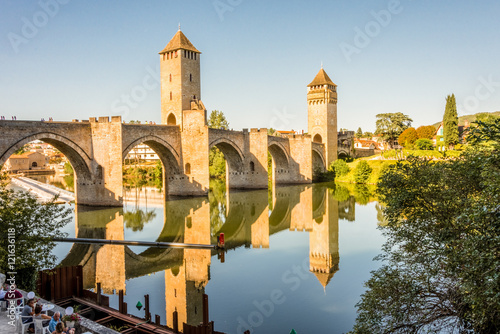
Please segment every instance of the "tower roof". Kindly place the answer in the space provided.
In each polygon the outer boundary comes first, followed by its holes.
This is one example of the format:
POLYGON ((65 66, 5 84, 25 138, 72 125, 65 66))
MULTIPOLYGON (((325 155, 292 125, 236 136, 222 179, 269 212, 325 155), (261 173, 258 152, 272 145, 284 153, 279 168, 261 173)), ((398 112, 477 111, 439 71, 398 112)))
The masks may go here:
POLYGON ((182 49, 198 53, 202 52, 198 51, 185 35, 184 35, 180 29, 179 29, 167 45, 159 54, 163 54, 171 51, 175 51, 181 49, 182 49))
POLYGON ((325 289, 331 279, 334 275, 334 273, 315 272, 314 273, 318 280, 325 289))
POLYGON ((314 79, 308 86, 308 87, 322 85, 328 84, 336 86, 336 84, 332 81, 322 67, 314 79))

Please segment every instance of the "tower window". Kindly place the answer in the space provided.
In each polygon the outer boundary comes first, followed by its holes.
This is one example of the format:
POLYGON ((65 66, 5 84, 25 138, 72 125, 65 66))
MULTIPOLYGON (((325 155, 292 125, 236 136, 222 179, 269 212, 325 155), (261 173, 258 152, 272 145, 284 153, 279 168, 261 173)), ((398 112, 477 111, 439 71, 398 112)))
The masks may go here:
POLYGON ((196 60, 196 52, 194 55, 194 59, 196 60))
POLYGON ((165 60, 165 54, 163 54, 163 60, 165 60))
POLYGON ((169 77, 169 81, 172 82, 172 74, 170 74, 169 77))
POLYGON ((190 83, 192 80, 192 74, 190 74, 190 83))
POLYGON ((313 139, 313 142, 320 143, 322 143, 322 138, 320 134, 316 134, 313 139))
POLYGON ((170 100, 172 100, 172 92, 170 92, 170 100))
POLYGON ((251 161, 250 164, 250 171, 253 172, 255 171, 255 165, 253 161, 251 161))
POLYGON ((187 52, 188 51, 184 50, 184 58, 187 58, 187 52))
POLYGON ((191 167, 190 163, 186 163, 185 166, 185 174, 188 175, 191 173, 191 167))

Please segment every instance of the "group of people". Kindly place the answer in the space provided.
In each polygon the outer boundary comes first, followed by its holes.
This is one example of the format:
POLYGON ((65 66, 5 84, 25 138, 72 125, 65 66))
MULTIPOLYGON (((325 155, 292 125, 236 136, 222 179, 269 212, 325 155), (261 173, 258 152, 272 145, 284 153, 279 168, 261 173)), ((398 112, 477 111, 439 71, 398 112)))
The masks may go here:
MULTIPOLYGON (((59 312, 54 313, 52 317, 42 313, 43 307, 42 305, 36 303, 36 299, 29 299, 25 305, 21 313, 21 318, 23 323, 31 323, 28 328, 29 333, 34 333, 34 325, 33 323, 34 319, 42 319, 44 328, 48 325, 49 329, 52 334, 74 334, 74 328, 67 328, 61 320, 61 316, 59 312)), ((22 293, 17 290, 15 285, 11 286, 8 284, 4 284, 0 290, 0 301, 6 301, 8 305, 11 300, 19 299, 17 305, 21 304, 22 293)))
MULTIPOLYGON (((22 312, 21 315, 23 323, 31 322, 34 320, 43 320, 43 327, 49 327, 49 331, 53 334, 74 334, 74 328, 69 328, 65 326, 61 319, 59 312, 55 312, 52 317, 42 313, 42 306, 36 303, 35 299, 29 299, 22 312)), ((30 323, 28 330, 29 332, 34 333, 34 325, 30 323)))
MULTIPOLYGON (((0 120, 6 120, 5 116, 0 116, 0 120)), ((17 120, 17 117, 16 116, 12 116, 12 120, 17 120)))

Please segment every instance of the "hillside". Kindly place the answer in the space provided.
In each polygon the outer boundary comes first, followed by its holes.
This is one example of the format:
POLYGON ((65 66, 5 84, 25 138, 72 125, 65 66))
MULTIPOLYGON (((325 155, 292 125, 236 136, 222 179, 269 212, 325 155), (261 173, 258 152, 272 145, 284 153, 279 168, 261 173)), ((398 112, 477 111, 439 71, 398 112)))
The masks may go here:
MULTIPOLYGON (((477 116, 477 115, 486 113, 489 114, 496 115, 494 116, 500 117, 500 111, 495 111, 497 112, 482 112, 470 115, 468 115, 460 116, 458 119, 458 125, 464 125, 465 120, 468 120, 470 123, 476 120, 477 116)), ((432 124, 437 130, 441 122, 436 122, 438 123, 432 124)))

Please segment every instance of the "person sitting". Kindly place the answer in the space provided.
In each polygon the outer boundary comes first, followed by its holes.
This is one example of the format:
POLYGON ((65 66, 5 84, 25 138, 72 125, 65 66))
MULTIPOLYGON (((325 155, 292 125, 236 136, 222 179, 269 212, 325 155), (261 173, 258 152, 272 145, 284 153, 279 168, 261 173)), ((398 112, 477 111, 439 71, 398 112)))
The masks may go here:
MULTIPOLYGON (((32 317, 34 314, 35 300, 33 299, 29 299, 26 305, 25 305, 21 314, 23 324, 24 323, 33 322, 33 318, 32 317)), ((30 324, 28 331, 33 333, 34 331, 34 325, 30 324)))
POLYGON ((52 334, 74 334, 75 332, 75 330, 73 328, 69 330, 65 331, 64 328, 63 324, 60 321, 56 326, 54 332, 53 330, 52 334))
POLYGON ((49 323, 49 330, 51 333, 55 331, 56 325, 61 322, 60 317, 60 312, 55 312, 49 323))
MULTIPOLYGON (((4 299, 7 301, 14 299, 18 299, 23 298, 23 295, 16 289, 16 285, 13 285, 11 290, 10 288, 6 293, 4 299)), ((21 300, 18 300, 16 305, 20 305, 21 304, 21 300)))
POLYGON ((9 290, 9 285, 7 284, 3 284, 2 289, 0 291, 0 301, 5 301, 5 298, 6 294, 9 290))
POLYGON ((45 314, 42 314, 42 306, 37 304, 35 307, 33 319, 40 319, 45 320, 47 321, 43 321, 43 327, 47 327, 51 319, 51 317, 45 314))

